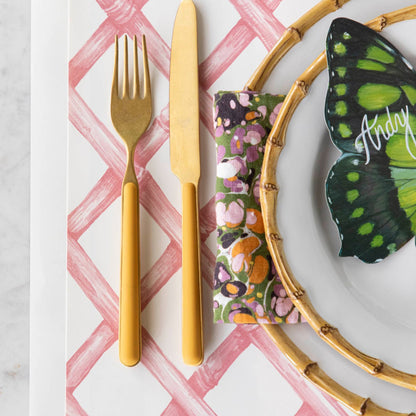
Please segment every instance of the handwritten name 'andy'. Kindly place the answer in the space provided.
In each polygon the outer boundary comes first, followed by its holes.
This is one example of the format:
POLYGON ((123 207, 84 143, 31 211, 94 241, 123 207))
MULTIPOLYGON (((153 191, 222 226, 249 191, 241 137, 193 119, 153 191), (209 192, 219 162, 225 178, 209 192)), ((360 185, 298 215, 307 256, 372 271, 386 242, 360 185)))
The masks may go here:
POLYGON ((406 107, 398 112, 393 114, 393 118, 388 107, 386 107, 387 122, 378 124, 379 115, 376 115, 371 125, 370 126, 367 114, 364 115, 361 126, 361 133, 355 138, 355 145, 357 149, 361 151, 364 149, 366 154, 366 164, 370 163, 370 156, 371 146, 378 151, 382 148, 382 140, 387 141, 398 132, 400 128, 405 128, 405 142, 408 153, 412 158, 416 160, 416 154, 411 149, 411 144, 413 144, 413 148, 416 152, 416 139, 410 124, 409 109, 406 104, 406 107))

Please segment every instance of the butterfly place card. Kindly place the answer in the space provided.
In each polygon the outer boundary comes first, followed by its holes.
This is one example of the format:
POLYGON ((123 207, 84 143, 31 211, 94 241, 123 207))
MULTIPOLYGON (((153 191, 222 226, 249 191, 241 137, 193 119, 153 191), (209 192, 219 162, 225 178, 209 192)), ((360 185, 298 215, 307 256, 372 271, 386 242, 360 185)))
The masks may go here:
POLYGON ((325 109, 326 122, 333 142, 342 154, 330 171, 326 183, 327 201, 342 242, 340 256, 354 256, 367 263, 379 262, 399 249, 415 235, 416 228, 416 73, 412 66, 393 45, 373 30, 352 20, 340 18, 333 21, 327 37, 327 56, 329 75, 329 84, 325 109))

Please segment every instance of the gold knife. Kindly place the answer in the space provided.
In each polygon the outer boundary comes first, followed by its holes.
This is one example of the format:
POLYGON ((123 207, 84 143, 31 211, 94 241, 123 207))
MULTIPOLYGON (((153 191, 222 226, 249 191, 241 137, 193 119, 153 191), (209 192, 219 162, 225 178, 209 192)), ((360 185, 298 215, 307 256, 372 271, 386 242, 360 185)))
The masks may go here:
POLYGON ((173 32, 171 52, 170 81, 170 153, 171 169, 181 182, 182 188, 182 274, 182 353, 184 362, 189 365, 200 365, 203 360, 203 341, 200 268, 200 247, 198 209, 198 186, 200 174, 199 137, 199 96, 196 10, 192 0, 182 0, 177 13, 173 32))

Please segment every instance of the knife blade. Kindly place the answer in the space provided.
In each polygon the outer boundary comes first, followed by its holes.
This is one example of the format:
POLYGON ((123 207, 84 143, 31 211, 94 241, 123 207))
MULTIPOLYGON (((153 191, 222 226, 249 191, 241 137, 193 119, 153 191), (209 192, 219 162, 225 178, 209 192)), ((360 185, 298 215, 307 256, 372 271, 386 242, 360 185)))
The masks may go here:
POLYGON ((192 0, 182 0, 177 13, 173 31, 171 53, 170 78, 170 155, 171 169, 181 182, 182 192, 182 342, 182 352, 184 363, 191 365, 200 365, 203 360, 203 341, 200 268, 200 248, 198 206, 198 186, 200 175, 199 135, 199 97, 197 37, 197 25, 196 10, 192 0))

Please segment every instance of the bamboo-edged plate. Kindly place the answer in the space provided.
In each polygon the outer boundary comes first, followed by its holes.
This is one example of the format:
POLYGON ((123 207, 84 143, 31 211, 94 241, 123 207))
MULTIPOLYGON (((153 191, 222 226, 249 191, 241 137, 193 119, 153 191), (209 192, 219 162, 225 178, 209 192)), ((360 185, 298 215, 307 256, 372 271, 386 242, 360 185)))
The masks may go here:
MULTIPOLYGON (((384 409, 368 398, 368 393, 377 391, 377 400, 382 396, 385 407, 401 408, 401 412, 414 408, 413 393, 400 387, 392 386, 368 375, 364 376, 360 369, 350 364, 329 347, 323 348, 324 344, 320 343, 319 338, 311 334, 312 328, 302 327, 285 326, 285 331, 281 326, 265 325, 263 327, 266 332, 294 365, 296 369, 317 386, 331 395, 357 414, 364 415, 414 415, 414 413, 399 413, 384 409), (365 392, 366 398, 349 391, 358 389, 365 392), (343 384, 342 386, 329 376, 321 367, 328 371, 331 375, 335 372, 335 378, 343 384), (306 353, 312 354, 314 358, 319 357, 320 367, 317 362, 310 359, 306 353), (373 386, 368 383, 371 378, 373 386), (294 339, 301 349, 293 341, 294 339)), ((306 30, 328 13, 341 6, 338 2, 323 1, 291 26, 264 60, 247 83, 245 88, 249 90, 260 90, 271 74, 274 68, 288 50, 301 40, 306 30)), ((377 20, 383 25, 385 19, 381 18, 377 20)), ((279 70, 279 80, 283 73, 279 70)))
MULTIPOLYGON (((326 55, 322 54, 296 81, 285 100, 270 136, 266 148, 262 174, 261 201, 269 248, 286 290, 300 311, 320 337, 347 358, 374 376, 412 390, 416 390, 416 362, 413 352, 416 345, 416 320, 412 319, 416 314, 416 303, 412 301, 416 292, 416 258, 412 242, 389 259, 377 265, 366 265, 354 259, 337 257, 340 245, 336 226, 332 222, 325 198, 325 182, 328 171, 339 155, 329 138, 324 121, 324 105, 328 79, 326 74, 317 77, 326 67, 326 55), (307 99, 295 110, 307 93, 316 78, 307 99)), ((389 28, 384 35, 414 64, 416 60, 412 50, 412 40, 416 35, 416 24, 408 21, 389 28)), ((379 31, 392 24, 416 17, 416 4, 403 10, 385 14, 369 23, 371 27, 379 31)), ((314 365, 305 365, 297 353, 297 368, 309 374, 314 365)), ((280 330, 274 331, 278 338, 280 330)))
MULTIPOLYGON (((310 346, 314 355, 319 351, 322 355, 322 344, 318 349, 315 344, 317 340, 308 333, 308 328, 303 328, 286 326, 286 331, 280 326, 272 325, 263 325, 263 329, 285 355, 292 363, 297 370, 318 387, 335 398, 358 415, 377 415, 382 416, 405 415, 414 415, 414 413, 400 413, 388 410, 377 404, 368 397, 363 397, 354 393, 330 377, 315 361, 311 360, 307 354, 292 341, 297 338, 303 347, 310 346), (286 332, 291 333, 290 337, 286 332)), ((246 84, 244 89, 254 91, 261 90, 271 75, 274 69, 288 51, 297 43, 301 41, 306 31, 328 14, 337 10, 349 1, 323 0, 303 16, 290 26, 275 46, 267 55, 246 84)), ((388 396, 397 398, 398 403, 405 409, 408 397, 403 391, 398 391, 399 387, 391 387, 388 396)), ((357 385, 362 387, 363 383, 352 374, 345 374, 350 370, 340 363, 338 358, 336 366, 339 370, 338 375, 340 374, 357 381, 357 385)), ((329 355, 336 355, 336 353, 330 354, 331 350, 325 353, 325 366, 333 367, 333 358, 328 360, 329 355)), ((382 389, 384 394, 386 385, 382 385, 382 389)), ((383 22, 382 17, 379 21, 383 22)))

